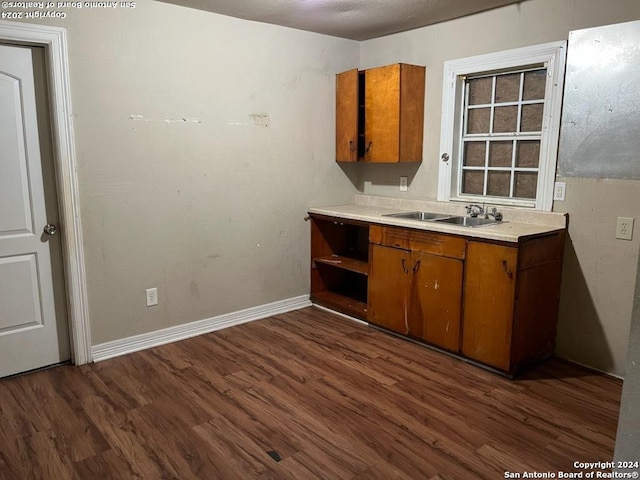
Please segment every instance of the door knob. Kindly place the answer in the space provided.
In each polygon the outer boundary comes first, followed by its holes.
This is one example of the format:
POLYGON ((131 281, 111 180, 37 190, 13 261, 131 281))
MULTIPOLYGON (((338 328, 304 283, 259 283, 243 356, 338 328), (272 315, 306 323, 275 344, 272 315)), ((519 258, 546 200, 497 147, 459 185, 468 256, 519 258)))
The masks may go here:
POLYGON ((57 232, 57 228, 55 225, 51 224, 48 224, 44 227, 43 232, 49 235, 55 235, 57 232))

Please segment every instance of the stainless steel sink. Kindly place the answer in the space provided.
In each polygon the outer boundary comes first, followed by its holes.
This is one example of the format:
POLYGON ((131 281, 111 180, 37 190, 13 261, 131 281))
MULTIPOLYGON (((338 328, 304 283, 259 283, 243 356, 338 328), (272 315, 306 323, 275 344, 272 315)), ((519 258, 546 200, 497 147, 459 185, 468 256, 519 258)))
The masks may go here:
POLYGON ((451 215, 434 213, 430 212, 425 212, 416 211, 412 212, 406 212, 390 214, 384 214, 383 216, 393 217, 397 218, 408 219, 423 221, 431 221, 449 218, 451 217, 451 215))
POLYGON ((382 216, 429 222, 432 222, 455 225, 465 227, 475 227, 491 225, 501 223, 501 221, 491 218, 487 218, 463 216, 458 216, 429 212, 414 211, 412 212, 406 212, 390 214, 385 214, 382 216))
POLYGON ((488 218, 471 217, 463 216, 455 216, 453 217, 441 218, 433 221, 440 223, 445 223, 459 226, 470 227, 475 227, 496 224, 501 222, 494 219, 488 218))

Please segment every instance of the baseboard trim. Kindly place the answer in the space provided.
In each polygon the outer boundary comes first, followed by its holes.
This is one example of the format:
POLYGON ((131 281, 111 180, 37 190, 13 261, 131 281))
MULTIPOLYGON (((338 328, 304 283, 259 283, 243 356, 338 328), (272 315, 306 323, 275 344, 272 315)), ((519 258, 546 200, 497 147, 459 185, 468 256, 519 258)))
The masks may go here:
POLYGON ((590 370, 596 373, 611 377, 616 379, 624 381, 624 376, 623 376, 610 372, 579 362, 560 356, 554 355, 555 358, 562 361, 575 366, 590 370))
POLYGON ((92 346, 91 351, 93 361, 96 362, 177 341, 249 322, 311 306, 309 294, 287 299, 238 311, 151 332, 124 338, 92 346))

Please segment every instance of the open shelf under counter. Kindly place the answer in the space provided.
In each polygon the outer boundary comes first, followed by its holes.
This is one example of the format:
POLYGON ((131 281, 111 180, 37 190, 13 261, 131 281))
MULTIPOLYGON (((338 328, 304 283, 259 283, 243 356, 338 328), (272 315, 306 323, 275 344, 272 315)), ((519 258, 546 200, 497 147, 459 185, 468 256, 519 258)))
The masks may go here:
POLYGON ((311 214, 311 300, 315 303, 362 320, 367 320, 367 300, 369 267, 369 227, 367 223, 332 217, 318 216, 311 214))
POLYGON ((334 255, 313 258, 313 262, 323 264, 347 270, 356 273, 364 275, 368 275, 369 269, 369 263, 365 260, 361 260, 345 256, 333 254, 334 255))
POLYGON ((362 320, 366 320, 367 316, 367 305, 366 303, 332 291, 324 291, 314 293, 310 296, 313 303, 332 309, 362 320))

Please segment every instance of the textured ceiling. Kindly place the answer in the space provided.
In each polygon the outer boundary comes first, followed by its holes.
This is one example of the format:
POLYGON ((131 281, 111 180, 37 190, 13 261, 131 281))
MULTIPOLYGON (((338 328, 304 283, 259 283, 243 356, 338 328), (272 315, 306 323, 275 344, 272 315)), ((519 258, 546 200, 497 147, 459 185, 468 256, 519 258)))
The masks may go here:
POLYGON ((356 40, 365 40, 445 21, 502 6, 522 2, 520 0, 283 0, 160 0, 170 3, 239 18, 278 25, 356 40))

